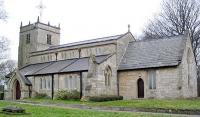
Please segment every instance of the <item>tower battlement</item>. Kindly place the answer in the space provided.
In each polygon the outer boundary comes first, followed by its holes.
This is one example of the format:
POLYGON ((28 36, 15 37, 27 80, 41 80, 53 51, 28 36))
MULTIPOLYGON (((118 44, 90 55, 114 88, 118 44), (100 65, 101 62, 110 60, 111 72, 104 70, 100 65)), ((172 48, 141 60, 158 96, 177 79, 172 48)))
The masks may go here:
POLYGON ((21 21, 20 32, 20 38, 18 52, 18 62, 19 60, 18 66, 19 68, 24 66, 28 64, 29 64, 30 60, 29 59, 29 53, 37 51, 39 51, 47 49, 51 46, 55 46, 60 44, 60 25, 56 26, 49 25, 51 24, 49 23, 46 24, 41 22, 40 23, 39 16, 37 22, 33 23, 28 22, 30 23, 28 25, 24 25, 24 27, 21 21))

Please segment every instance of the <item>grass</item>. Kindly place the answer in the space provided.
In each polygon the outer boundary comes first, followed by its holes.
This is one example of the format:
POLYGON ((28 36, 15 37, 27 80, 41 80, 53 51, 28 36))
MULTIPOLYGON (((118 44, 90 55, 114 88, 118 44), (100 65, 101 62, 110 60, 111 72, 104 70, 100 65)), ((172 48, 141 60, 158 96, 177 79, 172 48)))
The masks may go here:
POLYGON ((97 111, 89 110, 71 109, 67 109, 55 107, 51 107, 35 106, 24 104, 19 104, 8 102, 1 101, 0 104, 0 108, 5 107, 10 105, 15 106, 21 107, 25 109, 27 113, 31 113, 30 114, 24 115, 7 115, 3 113, 0 113, 0 116, 3 117, 148 117, 167 117, 167 116, 159 114, 148 114, 136 113, 118 112, 109 112, 97 111))
POLYGON ((200 110, 200 98, 196 98, 198 99, 173 99, 169 100, 163 99, 164 100, 154 99, 144 99, 138 100, 140 99, 132 100, 123 100, 117 101, 99 102, 87 102, 75 101, 59 100, 41 99, 28 99, 35 102, 58 103, 71 104, 81 104, 95 106, 99 106, 116 107, 128 107, 142 109, 159 109, 157 108, 166 109, 185 109, 196 110, 200 110))

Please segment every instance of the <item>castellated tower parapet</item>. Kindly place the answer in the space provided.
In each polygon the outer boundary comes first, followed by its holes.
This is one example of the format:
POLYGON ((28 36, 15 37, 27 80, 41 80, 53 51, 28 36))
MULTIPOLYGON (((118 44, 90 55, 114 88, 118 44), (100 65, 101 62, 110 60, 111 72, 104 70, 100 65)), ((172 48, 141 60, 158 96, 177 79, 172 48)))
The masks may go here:
POLYGON ((60 43, 60 25, 56 26, 53 26, 49 24, 51 23, 46 24, 41 22, 40 23, 39 16, 37 22, 33 23, 28 22, 30 23, 27 25, 23 26, 22 22, 21 21, 20 30, 19 42, 18 53, 18 68, 20 68, 28 64, 29 64, 29 53, 32 52, 39 51, 47 49, 51 46, 59 45, 60 43))

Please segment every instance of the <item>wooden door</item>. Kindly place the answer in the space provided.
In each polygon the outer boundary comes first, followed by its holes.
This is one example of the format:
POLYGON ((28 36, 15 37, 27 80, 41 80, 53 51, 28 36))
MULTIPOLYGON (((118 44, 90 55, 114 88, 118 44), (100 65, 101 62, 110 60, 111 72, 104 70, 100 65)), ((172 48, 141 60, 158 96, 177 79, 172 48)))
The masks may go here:
POLYGON ((20 99, 21 95, 21 93, 19 81, 16 81, 16 100, 19 99, 20 99))
POLYGON ((138 79, 137 83, 138 87, 138 98, 144 98, 144 83, 142 79, 140 79, 142 78, 138 79))

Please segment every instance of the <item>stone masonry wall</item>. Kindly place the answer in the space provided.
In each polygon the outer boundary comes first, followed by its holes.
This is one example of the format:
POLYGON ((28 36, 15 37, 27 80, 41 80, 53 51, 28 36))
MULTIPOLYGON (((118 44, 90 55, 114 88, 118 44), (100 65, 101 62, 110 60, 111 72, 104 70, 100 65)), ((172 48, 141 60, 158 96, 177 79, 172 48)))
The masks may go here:
POLYGON ((180 81, 179 78, 179 70, 177 67, 173 67, 171 68, 164 68, 156 69, 156 89, 149 89, 148 76, 148 70, 152 70, 150 69, 141 70, 123 71, 119 72, 119 76, 118 74, 119 80, 119 91, 120 95, 124 96, 124 99, 134 99, 138 97, 137 84, 137 80, 140 78, 142 78, 144 82, 144 98, 176 98, 180 97, 180 91, 178 85, 180 81))
POLYGON ((188 98, 191 97, 197 97, 197 69, 194 56, 192 49, 191 44, 190 38, 187 38, 187 40, 183 54, 182 61, 180 66, 182 79, 181 80, 181 85, 182 93, 181 91, 182 97, 188 98))
MULTIPOLYGON (((72 90, 76 90, 80 91, 80 74, 78 73, 67 73, 69 74, 65 73, 67 74, 54 74, 54 96, 56 95, 57 91, 62 90, 68 90, 68 91, 72 90)), ((29 77, 27 78, 31 81, 32 85, 32 96, 33 98, 36 94, 37 93, 46 93, 50 98, 52 95, 52 76, 50 75, 44 75, 42 76, 35 76, 29 77), (41 83, 42 81, 42 85, 41 83)))

